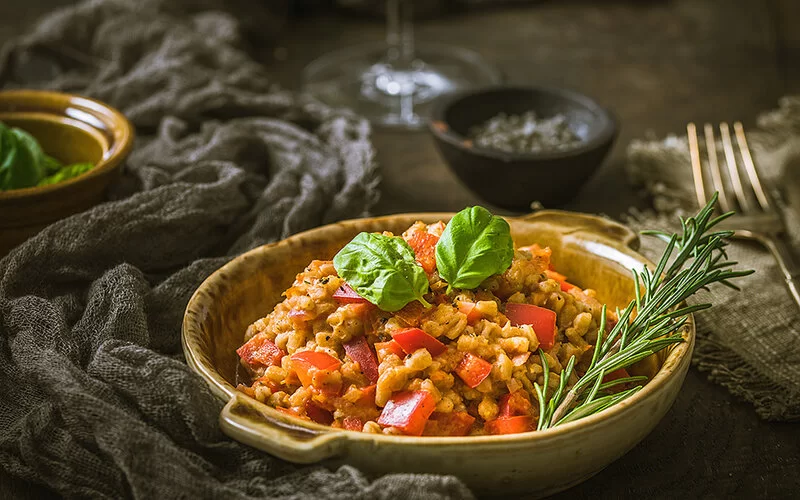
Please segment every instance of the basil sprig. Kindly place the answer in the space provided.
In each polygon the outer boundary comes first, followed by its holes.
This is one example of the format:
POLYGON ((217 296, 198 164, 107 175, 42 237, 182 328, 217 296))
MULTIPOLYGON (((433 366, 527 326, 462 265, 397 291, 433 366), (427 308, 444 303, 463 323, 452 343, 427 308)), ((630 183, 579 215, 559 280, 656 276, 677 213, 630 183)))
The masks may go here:
POLYGON ((64 165, 56 159, 45 154, 41 147, 33 136, 23 130, 7 126, 0 122, 0 190, 6 190, 19 189, 58 183, 79 176, 95 167, 90 163, 79 163, 64 165))
POLYGON ((422 297, 429 289, 428 278, 423 269, 416 263, 414 251, 401 237, 391 237, 378 234, 362 232, 336 254, 333 260, 334 266, 339 276, 360 295, 383 310, 391 312, 399 310, 410 302, 417 300, 427 307, 431 305, 422 297))
POLYGON ((514 254, 513 243, 509 225, 503 218, 494 216, 482 206, 467 207, 455 215, 447 225, 436 246, 436 262, 440 276, 449 284, 448 291, 453 288, 474 289, 490 276, 504 272, 511 264, 514 254))

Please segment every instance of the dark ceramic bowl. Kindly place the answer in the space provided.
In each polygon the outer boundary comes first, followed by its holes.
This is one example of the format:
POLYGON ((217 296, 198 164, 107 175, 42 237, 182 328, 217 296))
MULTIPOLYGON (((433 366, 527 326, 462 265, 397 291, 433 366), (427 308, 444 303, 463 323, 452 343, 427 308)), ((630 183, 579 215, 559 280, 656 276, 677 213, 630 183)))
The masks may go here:
POLYGON ((606 157, 617 135, 618 129, 616 120, 612 114, 588 97, 571 91, 541 87, 493 87, 446 96, 435 105, 430 126, 439 151, 455 174, 477 195, 496 206, 523 211, 529 210, 532 202, 537 201, 548 207, 560 206, 572 199, 606 157), (540 117, 546 118, 558 114, 565 115, 570 127, 582 140, 569 149, 529 153, 510 153, 498 150, 475 147, 468 139, 469 128, 481 124, 500 113, 520 114, 532 110, 540 117))

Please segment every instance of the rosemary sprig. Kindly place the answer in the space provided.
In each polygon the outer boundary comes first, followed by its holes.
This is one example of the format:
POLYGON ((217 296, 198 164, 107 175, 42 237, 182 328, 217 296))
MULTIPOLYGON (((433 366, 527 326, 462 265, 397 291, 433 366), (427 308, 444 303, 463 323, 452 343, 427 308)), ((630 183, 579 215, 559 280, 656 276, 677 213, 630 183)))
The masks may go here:
POLYGON ((534 384, 539 402, 540 416, 538 426, 540 430, 585 417, 603 410, 631 396, 642 387, 637 386, 614 394, 606 394, 609 388, 625 383, 642 381, 647 377, 630 377, 603 383, 605 374, 631 365, 671 345, 683 342, 682 331, 689 314, 711 307, 712 304, 682 305, 688 297, 714 283, 719 283, 739 290, 730 280, 752 274, 753 270, 733 270, 737 263, 728 261, 725 249, 733 232, 713 229, 733 212, 713 218, 717 194, 693 217, 681 219, 681 234, 670 234, 660 231, 643 231, 642 234, 658 237, 668 243, 655 269, 632 270, 635 284, 635 298, 622 310, 617 310, 618 322, 606 336, 606 307, 602 309, 601 322, 591 362, 587 370, 570 389, 566 390, 567 383, 574 371, 575 360, 573 356, 562 372, 557 390, 548 399, 549 367, 545 353, 539 350, 544 372, 544 387, 534 384))

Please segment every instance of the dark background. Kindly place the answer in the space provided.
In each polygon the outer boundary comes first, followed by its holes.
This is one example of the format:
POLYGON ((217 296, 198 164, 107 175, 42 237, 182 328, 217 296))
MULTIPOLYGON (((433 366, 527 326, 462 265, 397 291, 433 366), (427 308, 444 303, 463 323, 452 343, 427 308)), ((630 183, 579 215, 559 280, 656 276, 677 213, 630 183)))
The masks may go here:
MULTIPOLYGON (((644 203, 628 185, 622 167, 626 145, 634 138, 683 132, 686 122, 740 120, 752 125, 758 112, 775 107, 779 96, 800 92, 800 0, 569 1, 563 0, 493 8, 475 8, 417 21, 417 39, 449 43, 472 48, 497 65, 512 84, 539 83, 572 88, 590 95, 616 112, 623 128, 610 160, 567 208, 617 216, 633 204, 644 203)), ((800 491, 800 425, 761 422, 750 405, 737 401, 723 388, 707 382, 705 376, 692 369, 674 407, 648 438, 601 474, 560 496, 611 498, 653 497, 660 498, 796 497, 800 491)), ((416 211, 452 211, 480 202, 456 180, 439 158, 427 133, 376 131, 374 137, 383 176, 382 195, 376 214, 416 211)), ((284 28, 278 49, 254 47, 255 57, 269 63, 277 82, 296 89, 303 65, 333 48, 383 39, 382 19, 317 10, 312 13, 304 10, 284 28)), ((0 0, 0 44, 23 31, 48 10, 73 3, 64 0, 0 0)), ((11 478, 0 470, 0 499, 15 496, 38 498, 49 492, 11 478)))

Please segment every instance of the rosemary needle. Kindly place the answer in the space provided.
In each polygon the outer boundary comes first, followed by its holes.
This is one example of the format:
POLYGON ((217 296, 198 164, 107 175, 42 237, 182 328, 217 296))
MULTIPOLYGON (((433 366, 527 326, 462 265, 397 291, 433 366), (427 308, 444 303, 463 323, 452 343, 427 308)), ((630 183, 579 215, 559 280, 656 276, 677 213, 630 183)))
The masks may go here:
MULTIPOLYGON (((608 382, 603 381, 604 375, 620 368, 625 368, 663 349, 683 341, 682 332, 689 314, 708 308, 712 304, 684 305, 685 299, 714 283, 720 283, 738 290, 731 280, 751 274, 754 270, 734 270, 735 262, 728 261, 725 249, 733 232, 713 229, 717 224, 733 214, 727 213, 712 219, 717 199, 716 195, 693 217, 681 219, 681 234, 670 234, 659 231, 645 231, 641 234, 658 237, 668 243, 655 269, 632 270, 636 287, 636 297, 618 315, 619 320, 610 332, 606 333, 606 310, 604 305, 601 317, 601 323, 591 363, 585 373, 567 391, 566 382, 574 372, 573 356, 561 374, 558 389, 548 398, 548 383, 546 377, 543 388, 535 383, 535 388, 539 402, 540 415, 537 428, 541 430, 597 413, 635 394, 642 387, 634 387, 609 395, 608 389, 622 384, 643 381, 647 377, 629 377, 608 382)), ((548 375, 549 370, 544 352, 540 348, 539 353, 544 371, 548 375)))

